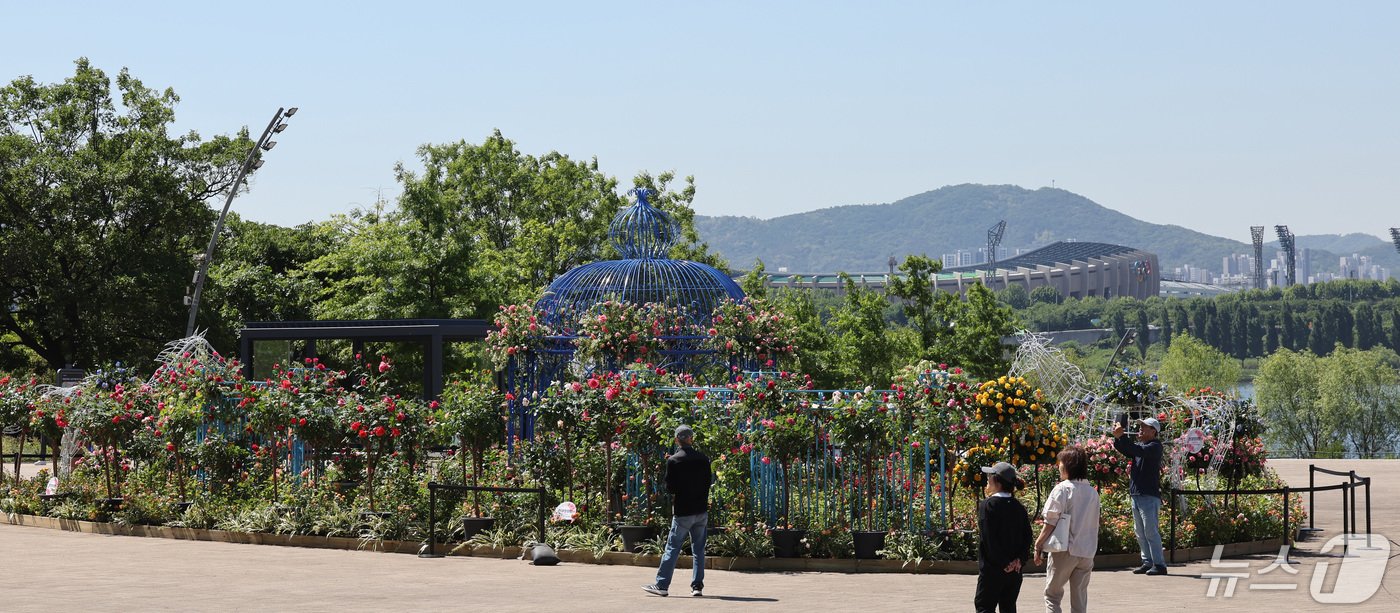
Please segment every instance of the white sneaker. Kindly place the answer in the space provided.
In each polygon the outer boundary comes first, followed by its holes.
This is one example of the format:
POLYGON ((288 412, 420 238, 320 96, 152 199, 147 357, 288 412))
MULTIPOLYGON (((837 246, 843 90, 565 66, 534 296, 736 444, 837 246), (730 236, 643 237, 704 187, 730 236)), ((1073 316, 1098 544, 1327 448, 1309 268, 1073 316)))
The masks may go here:
POLYGON ((691 588, 691 597, 703 597, 702 589, 698 588, 691 588))
POLYGON ((650 584, 642 587, 643 590, 649 593, 659 596, 664 597, 668 596, 668 589, 661 588, 654 584, 650 584))

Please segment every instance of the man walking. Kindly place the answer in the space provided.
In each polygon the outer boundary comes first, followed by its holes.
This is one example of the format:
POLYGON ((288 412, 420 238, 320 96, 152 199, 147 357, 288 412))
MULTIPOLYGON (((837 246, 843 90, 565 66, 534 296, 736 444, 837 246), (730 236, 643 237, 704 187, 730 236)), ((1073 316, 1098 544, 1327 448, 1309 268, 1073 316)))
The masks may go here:
POLYGON ((1137 441, 1132 441, 1124 431, 1122 424, 1116 425, 1113 432, 1115 449, 1131 458, 1130 475, 1130 495, 1135 534, 1139 545, 1142 564, 1134 573, 1152 575, 1167 575, 1167 570, 1159 527, 1159 513, 1162 502, 1160 488, 1161 464, 1163 448, 1157 438, 1161 427, 1157 419, 1149 417, 1136 422, 1139 427, 1137 441))
POLYGON ((711 482, 711 463, 707 456, 693 448, 694 432, 688 425, 681 425, 675 431, 675 442, 679 450, 668 458, 665 482, 667 491, 672 495, 673 517, 665 551, 654 583, 643 587, 645 591, 660 596, 668 596, 668 590, 682 546, 687 536, 691 538, 693 576, 691 584, 691 596, 703 597, 704 553, 708 506, 708 495, 711 482))

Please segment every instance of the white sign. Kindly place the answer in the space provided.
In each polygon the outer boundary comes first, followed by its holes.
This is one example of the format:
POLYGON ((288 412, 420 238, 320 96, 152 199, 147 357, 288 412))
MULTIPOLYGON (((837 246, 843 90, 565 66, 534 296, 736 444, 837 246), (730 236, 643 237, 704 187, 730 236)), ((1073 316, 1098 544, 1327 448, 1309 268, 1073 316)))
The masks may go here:
POLYGON ((1193 454, 1198 452, 1203 448, 1206 438, 1204 432, 1199 428, 1191 428, 1182 436, 1179 442, 1185 448, 1187 452, 1193 454))

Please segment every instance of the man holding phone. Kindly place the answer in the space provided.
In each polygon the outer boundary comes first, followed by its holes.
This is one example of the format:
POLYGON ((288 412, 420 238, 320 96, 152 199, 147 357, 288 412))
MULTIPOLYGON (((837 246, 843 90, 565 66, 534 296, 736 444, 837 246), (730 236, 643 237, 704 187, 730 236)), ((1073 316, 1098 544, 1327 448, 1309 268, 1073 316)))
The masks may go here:
POLYGON ((1139 545, 1142 564, 1134 573, 1152 575, 1167 575, 1167 570, 1159 526, 1159 513, 1162 502, 1160 488, 1161 464, 1164 449, 1158 438, 1161 426, 1157 419, 1150 417, 1136 421, 1140 429, 1135 442, 1124 432, 1124 418, 1114 427, 1113 434, 1115 448, 1131 459, 1130 472, 1130 495, 1135 534, 1139 545))

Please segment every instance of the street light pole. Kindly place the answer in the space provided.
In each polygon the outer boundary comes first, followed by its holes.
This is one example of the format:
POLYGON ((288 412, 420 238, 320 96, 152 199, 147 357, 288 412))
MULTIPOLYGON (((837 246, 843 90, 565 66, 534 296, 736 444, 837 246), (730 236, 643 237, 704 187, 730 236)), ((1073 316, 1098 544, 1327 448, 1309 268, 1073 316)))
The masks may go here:
POLYGON ((297 107, 279 108, 261 136, 249 152, 237 176, 230 189, 205 252, 199 258, 199 267, 192 281, 193 292, 185 298, 190 307, 185 337, 192 336, 195 331, 196 319, 203 287, 217 242, 232 202, 249 171, 262 166, 262 160, 258 159, 259 151, 269 151, 277 144, 269 139, 272 135, 284 131, 287 126, 283 119, 293 116, 297 111, 297 107))

